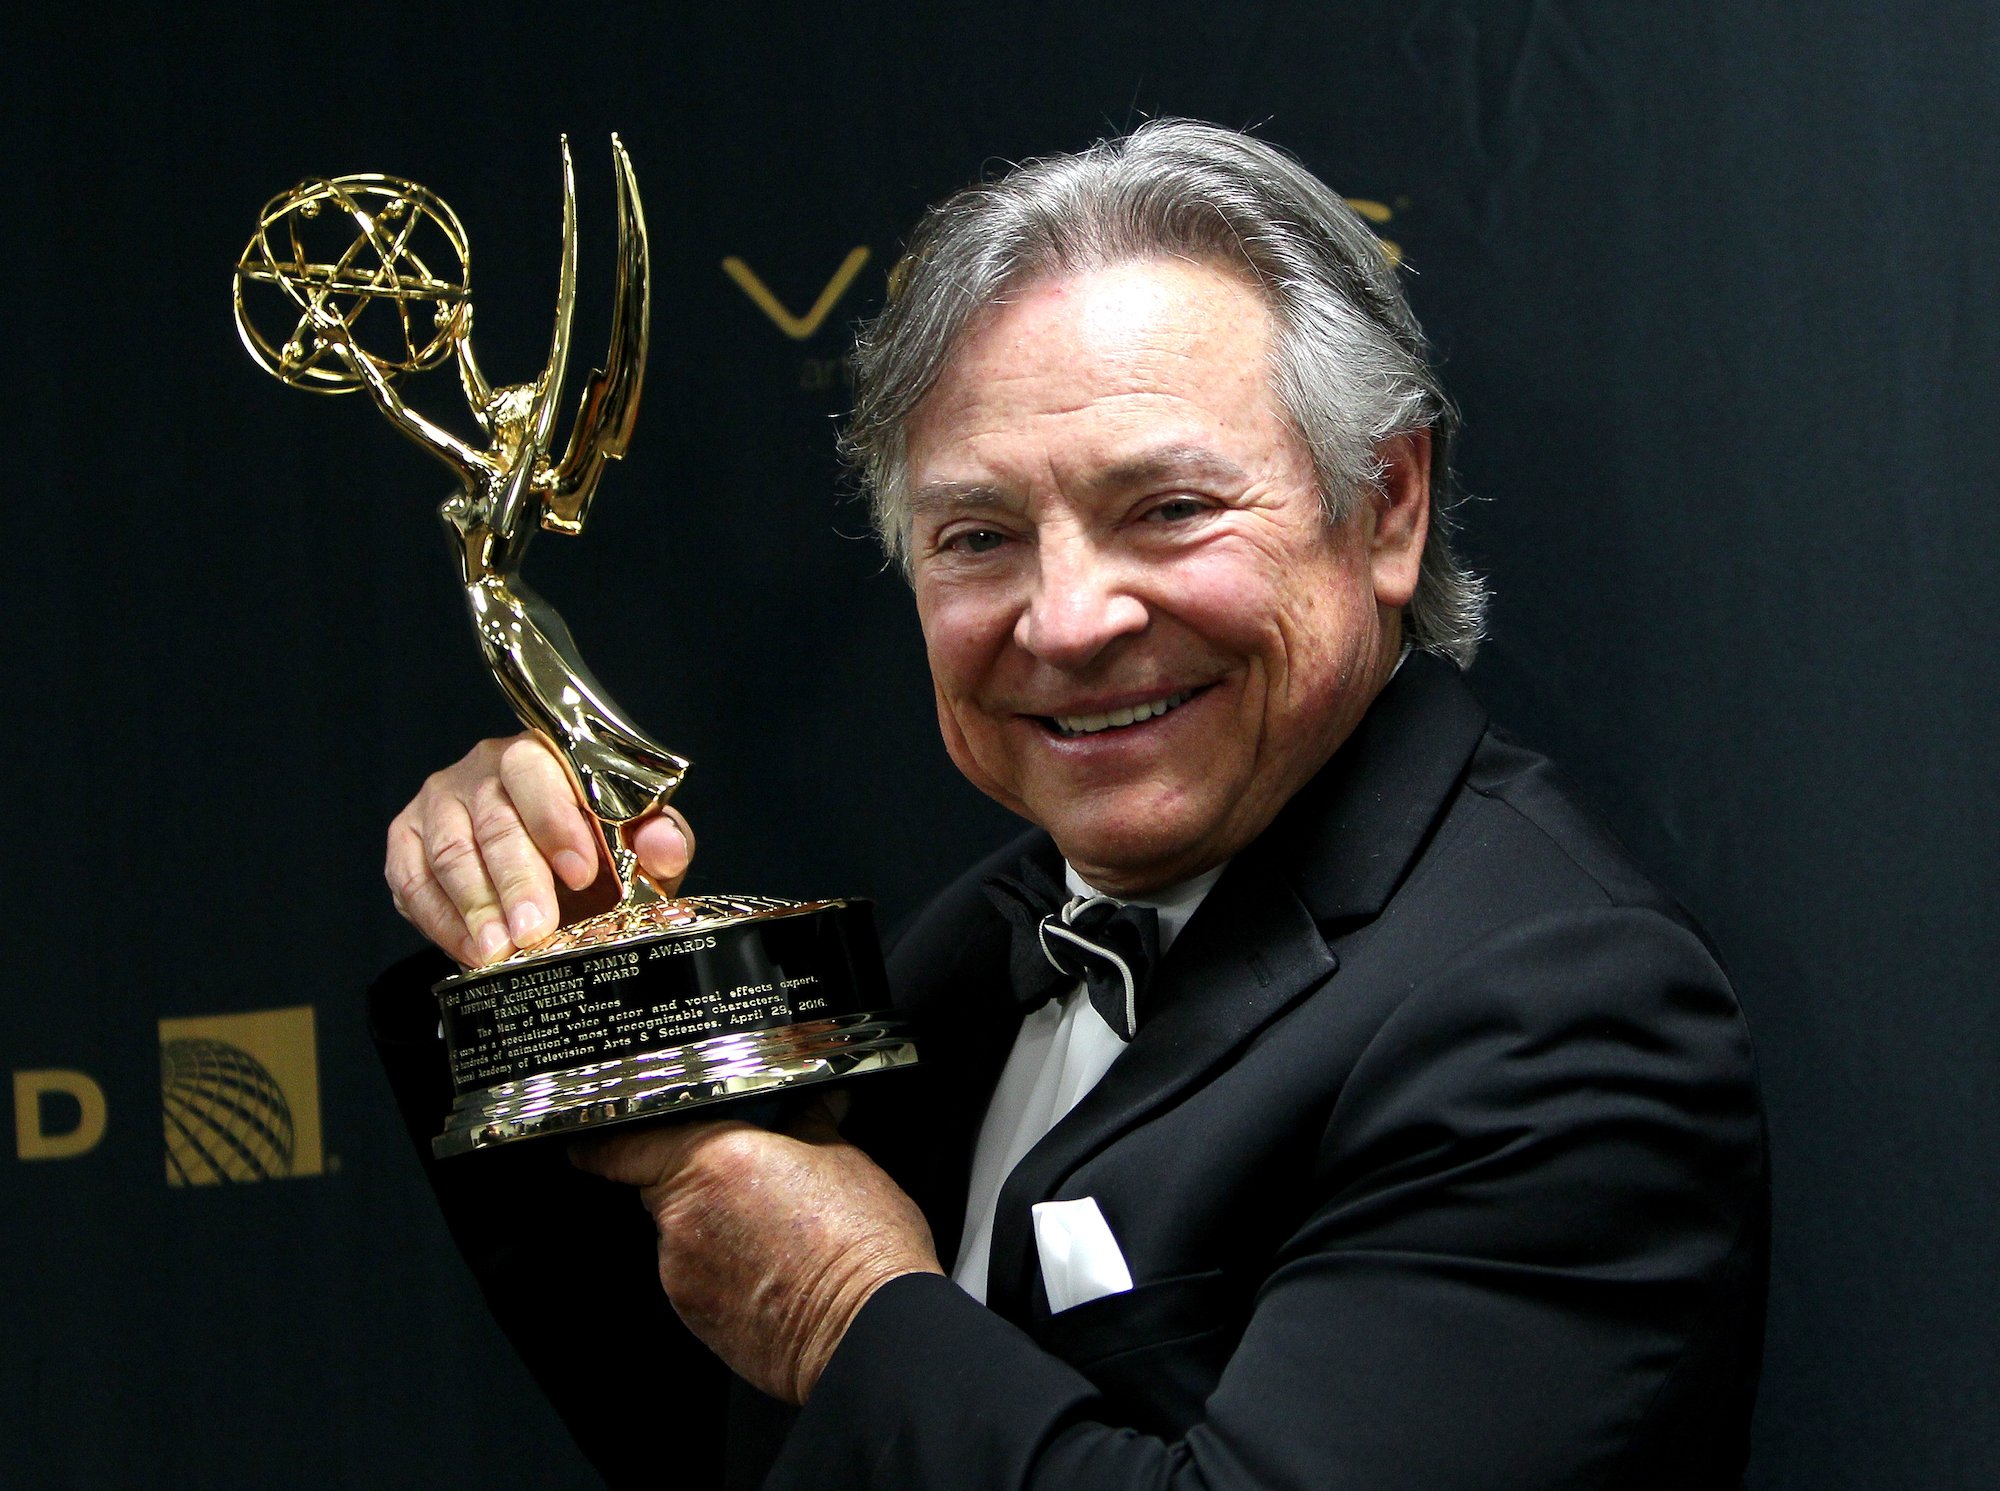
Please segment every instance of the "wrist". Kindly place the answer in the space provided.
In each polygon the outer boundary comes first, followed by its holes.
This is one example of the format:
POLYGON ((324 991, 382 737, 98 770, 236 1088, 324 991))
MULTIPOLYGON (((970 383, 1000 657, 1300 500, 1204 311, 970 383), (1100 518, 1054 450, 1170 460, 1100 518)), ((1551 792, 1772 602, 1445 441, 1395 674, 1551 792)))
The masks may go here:
POLYGON ((790 1400, 796 1405, 804 1405, 855 1320, 876 1292, 894 1279, 916 1274, 945 1275, 935 1256, 909 1256, 897 1261, 885 1260, 851 1279, 840 1291, 833 1306, 822 1316, 820 1327, 807 1351, 801 1354, 790 1400))

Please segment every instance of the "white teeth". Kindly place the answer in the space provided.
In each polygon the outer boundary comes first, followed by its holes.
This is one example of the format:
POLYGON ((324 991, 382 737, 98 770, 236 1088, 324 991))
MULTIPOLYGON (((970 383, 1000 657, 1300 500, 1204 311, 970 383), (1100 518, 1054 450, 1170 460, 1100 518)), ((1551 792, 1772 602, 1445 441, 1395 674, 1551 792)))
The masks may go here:
POLYGON ((1186 702, 1195 690, 1185 690, 1155 701, 1102 714, 1054 716, 1054 722, 1062 734, 1072 735, 1092 733, 1145 721, 1164 714, 1186 702))

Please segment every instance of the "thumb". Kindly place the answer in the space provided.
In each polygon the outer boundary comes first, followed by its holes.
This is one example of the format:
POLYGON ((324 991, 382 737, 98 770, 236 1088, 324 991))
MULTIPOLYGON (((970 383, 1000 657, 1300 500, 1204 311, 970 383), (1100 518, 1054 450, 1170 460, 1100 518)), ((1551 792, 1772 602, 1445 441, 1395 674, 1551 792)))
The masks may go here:
POLYGON ((686 820, 673 808, 662 808, 659 812, 638 822, 626 831, 626 841, 638 856, 641 867, 659 885, 670 892, 677 890, 686 873, 694 852, 694 838, 686 820))

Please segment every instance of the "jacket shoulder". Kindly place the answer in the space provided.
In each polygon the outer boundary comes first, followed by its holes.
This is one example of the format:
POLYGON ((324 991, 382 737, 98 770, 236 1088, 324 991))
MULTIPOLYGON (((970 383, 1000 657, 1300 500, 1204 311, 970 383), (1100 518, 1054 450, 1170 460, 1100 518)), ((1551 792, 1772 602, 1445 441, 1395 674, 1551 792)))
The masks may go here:
POLYGON ((1567 775, 1550 760, 1496 727, 1488 730, 1467 771, 1465 790, 1481 801, 1505 810, 1601 891, 1608 903, 1616 905, 1656 905, 1673 908, 1679 920, 1688 921, 1687 914, 1636 861, 1629 850, 1585 803, 1567 775))
POLYGON ((1436 909, 1451 903, 1468 931, 1490 931, 1504 922, 1544 914, 1600 908, 1651 911, 1698 939, 1712 958, 1715 950, 1692 917, 1605 826, 1554 762, 1497 729, 1487 729, 1398 898, 1436 909))

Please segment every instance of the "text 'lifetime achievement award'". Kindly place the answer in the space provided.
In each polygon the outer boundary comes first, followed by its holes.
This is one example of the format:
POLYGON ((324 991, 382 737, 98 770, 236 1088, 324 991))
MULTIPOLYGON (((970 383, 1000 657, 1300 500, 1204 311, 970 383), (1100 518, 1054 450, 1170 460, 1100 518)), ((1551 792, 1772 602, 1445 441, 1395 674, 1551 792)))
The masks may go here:
POLYGON ((551 455, 570 346, 577 249, 573 172, 565 139, 563 241, 555 328, 548 366, 529 384, 493 387, 474 360, 467 237, 452 209, 421 185, 379 174, 308 180, 268 204, 234 274, 237 329, 258 364, 289 385, 321 393, 364 391, 405 434, 451 469, 458 486, 440 508, 485 661, 521 720, 555 750, 600 830, 621 894, 612 910, 565 926, 541 946, 436 985, 456 1100, 435 1149, 440 1156, 909 1065, 917 1056, 890 1003, 868 904, 726 896, 668 898, 642 871, 623 831, 670 796, 689 766, 630 721, 586 668, 561 617, 520 579, 521 563, 536 527, 578 535, 606 463, 624 455, 635 422, 649 337, 649 258, 643 213, 629 157, 614 135, 619 214, 619 277, 607 365, 589 376, 566 448, 551 455), (486 444, 475 447, 409 407, 398 385, 451 359, 486 444))

